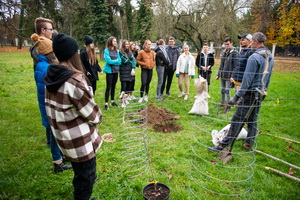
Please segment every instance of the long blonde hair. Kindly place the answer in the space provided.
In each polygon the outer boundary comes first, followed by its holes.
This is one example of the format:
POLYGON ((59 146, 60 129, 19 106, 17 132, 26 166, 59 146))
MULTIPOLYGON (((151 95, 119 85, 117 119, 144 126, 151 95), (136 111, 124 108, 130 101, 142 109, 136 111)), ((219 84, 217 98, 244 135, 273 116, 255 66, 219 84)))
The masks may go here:
POLYGON ((95 64, 97 59, 96 54, 95 48, 91 48, 90 44, 88 45, 86 45, 86 51, 88 56, 88 60, 91 65, 94 65, 95 64))

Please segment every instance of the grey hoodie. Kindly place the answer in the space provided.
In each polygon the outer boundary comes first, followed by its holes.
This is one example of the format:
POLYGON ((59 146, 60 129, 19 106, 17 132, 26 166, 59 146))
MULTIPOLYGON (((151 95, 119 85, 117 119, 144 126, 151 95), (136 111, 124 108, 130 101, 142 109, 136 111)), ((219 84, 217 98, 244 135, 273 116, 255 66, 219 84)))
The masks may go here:
POLYGON ((273 67, 274 65, 274 59, 270 51, 265 47, 260 47, 262 48, 257 49, 248 59, 245 71, 243 78, 241 87, 236 94, 236 96, 241 97, 247 92, 256 91, 255 89, 257 88, 261 90, 262 90, 262 83, 263 73, 265 69, 266 55, 265 53, 261 54, 259 53, 264 50, 268 51, 269 57, 269 61, 268 72, 265 76, 263 81, 264 83, 264 90, 266 91, 269 85, 273 67))

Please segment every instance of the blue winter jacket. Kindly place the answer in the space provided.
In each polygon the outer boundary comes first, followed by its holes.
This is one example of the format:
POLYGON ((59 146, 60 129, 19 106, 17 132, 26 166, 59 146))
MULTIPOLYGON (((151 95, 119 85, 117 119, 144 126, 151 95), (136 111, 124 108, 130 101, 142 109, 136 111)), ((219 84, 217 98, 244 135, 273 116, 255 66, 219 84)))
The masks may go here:
POLYGON ((107 74, 111 74, 112 72, 111 64, 112 65, 117 65, 115 66, 121 65, 121 58, 118 52, 117 54, 117 58, 116 60, 112 60, 110 57, 109 49, 107 48, 105 48, 104 53, 104 59, 106 63, 104 67, 103 72, 107 74))
POLYGON ((247 92, 251 92, 256 91, 256 87, 257 88, 262 91, 262 78, 264 83, 264 90, 266 91, 269 85, 273 67, 274 65, 274 59, 270 51, 265 47, 260 47, 262 48, 257 49, 248 59, 245 71, 243 78, 241 87, 236 94, 236 96, 241 97, 247 92), (266 49, 269 55, 269 61, 268 72, 263 79, 263 74, 265 70, 266 53, 261 54, 259 53, 264 51, 266 49))
POLYGON ((238 55, 237 59, 238 59, 237 63, 237 67, 234 70, 233 74, 233 78, 235 81, 242 82, 243 77, 244 73, 247 63, 248 58, 254 53, 254 50, 250 49, 252 48, 248 48, 246 49, 242 49, 238 55))
POLYGON ((45 106, 45 90, 44 77, 47 72, 49 65, 50 65, 46 56, 44 55, 38 55, 38 62, 35 69, 34 73, 34 77, 36 82, 37 90, 37 95, 40 112, 42 119, 42 126, 43 124, 46 128, 50 128, 50 125, 47 116, 45 106))

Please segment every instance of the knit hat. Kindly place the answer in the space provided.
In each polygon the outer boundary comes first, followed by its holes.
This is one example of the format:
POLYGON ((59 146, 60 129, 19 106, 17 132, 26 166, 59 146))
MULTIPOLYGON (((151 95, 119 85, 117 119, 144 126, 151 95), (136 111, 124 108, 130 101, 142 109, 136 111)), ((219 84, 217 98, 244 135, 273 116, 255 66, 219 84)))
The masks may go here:
POLYGON ((78 50, 78 45, 76 40, 70 36, 67 35, 63 33, 58 33, 60 34, 55 35, 53 39, 53 50, 55 54, 59 61, 65 61, 71 58, 78 50))
POLYGON ((252 39, 252 35, 247 33, 246 34, 240 35, 239 34, 238 39, 247 38, 245 39, 251 40, 252 39))
POLYGON ((91 36, 87 35, 84 37, 85 45, 88 45, 94 42, 93 38, 91 36))
POLYGON ((34 45, 36 46, 38 54, 40 54, 44 55, 48 54, 53 51, 52 46, 52 41, 49 39, 44 37, 40 37, 40 36, 34 33, 34 34, 31 35, 31 39, 34 41, 34 45))

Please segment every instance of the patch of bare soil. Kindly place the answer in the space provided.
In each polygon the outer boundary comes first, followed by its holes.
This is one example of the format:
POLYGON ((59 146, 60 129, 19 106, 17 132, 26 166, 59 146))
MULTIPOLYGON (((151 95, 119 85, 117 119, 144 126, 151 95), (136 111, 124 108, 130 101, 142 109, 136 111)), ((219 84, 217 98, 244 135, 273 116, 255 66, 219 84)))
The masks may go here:
POLYGON ((29 52, 29 47, 22 47, 21 49, 17 49, 17 47, 11 46, 0 46, 0 52, 29 52))
POLYGON ((135 114, 141 115, 140 119, 136 121, 142 124, 146 122, 147 119, 148 126, 151 126, 154 130, 156 132, 160 132, 167 133, 181 131, 182 127, 174 122, 174 120, 177 120, 181 117, 173 114, 165 108, 161 108, 155 107, 151 104, 146 108, 142 108, 135 113, 127 115, 126 117, 131 118, 135 114), (148 118, 145 117, 146 113, 148 118), (144 111, 147 109, 147 112, 144 111))
POLYGON ((157 185, 158 186, 156 186, 152 185, 154 186, 150 186, 144 190, 146 191, 143 192, 143 196, 144 194, 145 199, 150 200, 163 200, 168 199, 168 198, 170 194, 170 190, 168 188, 157 185))

